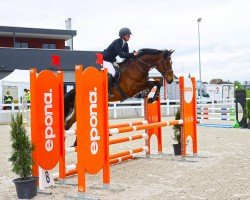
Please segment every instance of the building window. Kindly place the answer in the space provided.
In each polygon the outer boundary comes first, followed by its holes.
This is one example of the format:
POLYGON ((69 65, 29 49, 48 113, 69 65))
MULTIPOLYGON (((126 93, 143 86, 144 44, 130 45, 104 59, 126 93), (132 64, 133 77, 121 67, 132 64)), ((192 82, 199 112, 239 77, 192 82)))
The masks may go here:
POLYGON ((54 44, 43 44, 42 47, 44 49, 56 49, 56 45, 54 44))
POLYGON ((28 48, 28 43, 16 42, 15 43, 14 47, 17 48, 28 48))

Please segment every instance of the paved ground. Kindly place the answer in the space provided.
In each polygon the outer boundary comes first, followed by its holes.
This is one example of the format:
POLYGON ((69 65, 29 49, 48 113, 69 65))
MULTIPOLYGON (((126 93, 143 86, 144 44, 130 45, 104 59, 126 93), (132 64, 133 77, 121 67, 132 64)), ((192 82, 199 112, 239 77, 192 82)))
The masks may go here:
MULTIPOLYGON (((164 155, 156 155, 157 153, 154 137, 152 141, 153 146, 152 151, 153 155, 149 160, 143 157, 121 164, 112 166, 111 171, 111 190, 107 190, 93 189, 91 186, 101 185, 102 173, 93 176, 87 175, 87 190, 88 194, 100 199, 113 199, 125 200, 129 199, 144 200, 186 199, 190 200, 201 199, 238 199, 250 199, 250 131, 246 129, 218 128, 198 127, 199 158, 191 158, 191 141, 188 146, 188 162, 181 162, 179 157, 173 156, 173 152, 172 145, 173 141, 171 138, 173 131, 171 127, 167 127, 163 129, 164 151, 164 155)), ((14 185, 11 180, 17 176, 11 172, 11 166, 8 160, 11 150, 9 136, 9 126, 0 126, 1 145, 0 148, 0 165, 1 169, 0 174, 0 199, 16 199, 16 195, 14 185)), ((40 194, 34 199, 65 199, 67 194, 71 194, 75 195, 77 191, 77 186, 73 185, 56 185, 56 187, 47 189, 53 193, 49 196, 40 194)), ((128 149, 144 145, 143 141, 136 141, 132 142, 111 146, 111 152, 120 151, 124 149, 128 149)), ((77 179, 75 176, 67 180, 68 183, 76 183, 77 179)), ((70 162, 75 160, 75 154, 69 158, 70 162)), ((112 123, 128 120, 112 120, 112 123)), ((66 143, 71 144, 74 140, 73 138, 66 143)), ((131 122, 139 119, 130 119, 131 122)))

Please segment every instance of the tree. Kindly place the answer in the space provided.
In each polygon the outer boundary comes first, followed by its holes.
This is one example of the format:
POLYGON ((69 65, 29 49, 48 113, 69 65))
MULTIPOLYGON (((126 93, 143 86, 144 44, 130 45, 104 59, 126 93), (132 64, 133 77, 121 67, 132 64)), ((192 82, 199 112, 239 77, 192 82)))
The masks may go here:
POLYGON ((210 79, 210 84, 223 84, 224 83, 222 79, 212 79, 211 81, 210 79))
POLYGON ((10 125, 11 127, 10 136, 12 143, 12 154, 10 158, 9 157, 9 161, 11 161, 13 166, 12 171, 18 175, 23 179, 27 179, 28 177, 32 175, 32 166, 34 163, 32 157, 32 151, 34 150, 34 146, 31 143, 28 136, 27 135, 26 130, 23 125, 23 118, 21 113, 16 114, 16 118, 13 114, 11 117, 11 121, 10 125))
POLYGON ((233 83, 229 81, 231 80, 226 81, 222 81, 224 80, 218 78, 216 79, 212 79, 210 80, 210 84, 231 84, 233 83))
POLYGON ((234 83, 235 89, 245 89, 243 85, 238 81, 235 81, 234 83))

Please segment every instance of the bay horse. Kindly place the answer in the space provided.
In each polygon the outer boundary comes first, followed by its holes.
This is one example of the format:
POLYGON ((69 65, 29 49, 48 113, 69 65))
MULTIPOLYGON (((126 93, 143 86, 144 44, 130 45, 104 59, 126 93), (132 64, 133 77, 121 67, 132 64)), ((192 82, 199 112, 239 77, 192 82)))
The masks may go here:
MULTIPOLYGON (((149 71, 154 68, 157 69, 166 80, 168 84, 171 84, 173 80, 173 75, 171 55, 175 50, 168 50, 146 49, 140 49, 137 56, 124 62, 119 64, 120 76, 117 84, 112 88, 110 92, 113 96, 112 100, 109 96, 109 102, 119 101, 123 101, 134 96, 140 92, 144 92, 149 93, 154 86, 158 86, 153 97, 148 100, 149 104, 153 102, 159 98, 161 84, 160 81, 149 81, 149 71)), ((67 93, 64 98, 64 106, 65 130, 68 130, 76 121, 76 116, 74 107, 75 105, 75 89, 73 89, 67 93)))

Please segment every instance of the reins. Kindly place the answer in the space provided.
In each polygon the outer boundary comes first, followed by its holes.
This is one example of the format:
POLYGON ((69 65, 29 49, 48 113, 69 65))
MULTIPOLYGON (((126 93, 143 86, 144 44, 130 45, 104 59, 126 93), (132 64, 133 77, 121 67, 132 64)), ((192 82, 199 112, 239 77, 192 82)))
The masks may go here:
POLYGON ((129 65, 128 63, 130 62, 124 63, 125 65, 120 68, 121 72, 125 71, 127 68, 133 65, 136 65, 139 69, 142 72, 146 74, 147 73, 152 69, 157 67, 157 65, 162 63, 163 67, 161 74, 164 76, 169 72, 172 72, 172 70, 167 70, 165 66, 165 62, 163 62, 167 59, 171 59, 170 55, 165 58, 166 59, 162 58, 158 61, 155 63, 149 63, 144 61, 138 56, 139 57, 134 57, 134 58, 131 64, 129 65), (139 63, 136 63, 136 61, 139 61, 139 63), (145 67, 142 67, 144 66, 145 66, 145 67), (146 67, 146 71, 145 68, 146 67))
MULTIPOLYGON (((136 58, 144 65, 148 66, 148 71, 149 71, 154 68, 156 68, 156 66, 162 62, 163 62, 163 66, 162 75, 164 76, 168 73, 166 72, 170 72, 173 70, 166 70, 165 67, 165 61, 164 63, 165 59, 163 58, 158 61, 158 62, 151 64, 144 61, 138 57, 136 58)), ((144 69, 138 64, 134 64, 136 65, 142 69, 144 69)), ((169 55, 167 58, 171 59, 169 55)))

